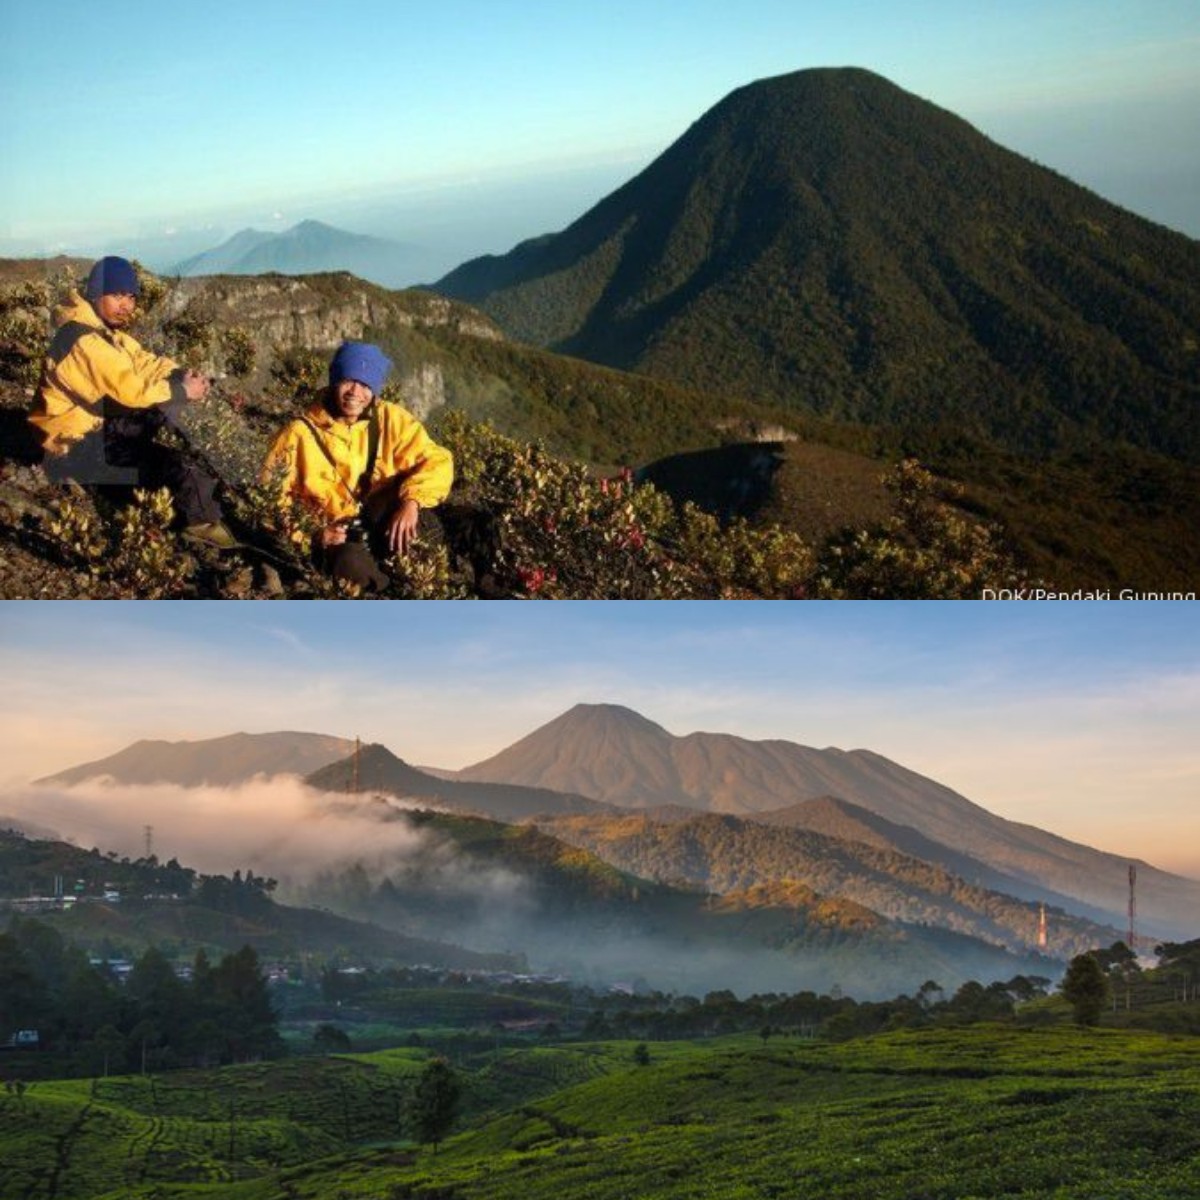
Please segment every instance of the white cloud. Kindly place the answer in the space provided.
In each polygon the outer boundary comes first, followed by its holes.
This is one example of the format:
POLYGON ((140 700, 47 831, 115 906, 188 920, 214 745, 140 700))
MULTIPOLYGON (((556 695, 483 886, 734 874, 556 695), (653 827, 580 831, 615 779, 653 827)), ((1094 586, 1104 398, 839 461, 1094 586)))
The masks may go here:
POLYGON ((302 876, 333 863, 361 861, 371 864, 394 861, 409 854, 422 844, 423 835, 403 820, 382 822, 369 812, 346 809, 346 795, 321 793, 305 787, 297 777, 256 778, 236 788, 116 785, 110 780, 93 780, 71 787, 41 786, 10 790, 0 796, 0 811, 55 830, 60 836, 77 844, 135 857, 144 854, 145 827, 152 826, 154 851, 160 860, 174 858, 204 873, 225 873, 248 867, 277 876, 302 876))

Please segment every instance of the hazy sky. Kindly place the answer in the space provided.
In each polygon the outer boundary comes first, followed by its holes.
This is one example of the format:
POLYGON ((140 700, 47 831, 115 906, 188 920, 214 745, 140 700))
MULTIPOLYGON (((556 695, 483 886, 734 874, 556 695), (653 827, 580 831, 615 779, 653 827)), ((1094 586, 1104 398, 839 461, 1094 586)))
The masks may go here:
POLYGON ((0 697, 0 794, 25 780, 110 754, 139 738, 196 739, 240 731, 304 730, 377 741, 416 764, 459 768, 489 756, 580 702, 626 704, 678 735, 700 730, 785 739, 815 747, 868 748, 950 786, 995 813, 1200 879, 1200 738, 1200 630, 1194 605, 1185 603, 948 603, 582 602, 549 604, 22 602, 0 602, 0 652, 7 680, 0 697))
POLYGON ((726 93, 753 80, 812 66, 863 66, 968 119, 991 137, 1153 218, 1200 237, 1200 7, 1195 0, 849 0, 699 0, 571 4, 533 0, 321 0, 221 0, 170 6, 148 0, 80 1, 0 0, 0 252, 69 247, 93 250, 167 234, 186 250, 245 224, 279 229, 312 215, 367 232, 504 252, 518 239, 561 227, 652 159, 726 93))

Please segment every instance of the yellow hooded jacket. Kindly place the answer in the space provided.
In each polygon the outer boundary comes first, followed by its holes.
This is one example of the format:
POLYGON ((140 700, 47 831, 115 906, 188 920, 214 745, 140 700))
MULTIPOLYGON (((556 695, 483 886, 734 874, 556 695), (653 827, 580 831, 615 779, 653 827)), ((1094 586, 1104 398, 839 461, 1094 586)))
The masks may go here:
POLYGON ((422 424, 398 404, 377 399, 353 426, 331 416, 320 400, 311 405, 302 418, 293 421, 278 435, 267 456, 262 478, 269 483, 282 471, 282 493, 302 501, 333 522, 356 516, 367 495, 377 496, 394 486, 397 499, 414 499, 422 508, 435 506, 447 497, 453 481, 452 453, 432 440, 422 424), (377 455, 370 479, 362 489, 358 484, 367 464, 369 445, 369 419, 372 409, 377 410, 380 431, 377 455))
POLYGON ((61 453, 102 425, 103 403, 106 397, 128 408, 142 409, 172 401, 186 402, 180 366, 172 360, 146 351, 129 333, 107 327, 89 302, 74 291, 55 313, 55 332, 49 348, 29 418, 42 437, 44 448, 50 453, 61 453))

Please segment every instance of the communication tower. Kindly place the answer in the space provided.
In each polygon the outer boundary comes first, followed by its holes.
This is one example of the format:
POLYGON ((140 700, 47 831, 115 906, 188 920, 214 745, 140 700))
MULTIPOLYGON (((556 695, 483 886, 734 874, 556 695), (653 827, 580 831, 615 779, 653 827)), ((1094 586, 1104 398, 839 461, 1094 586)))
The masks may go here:
POLYGON ((1039 914, 1037 938, 1037 944, 1039 949, 1043 950, 1047 949, 1048 937, 1046 911, 1045 902, 1039 904, 1039 914))
POLYGON ((360 790, 360 767, 361 745, 360 739, 356 735, 353 761, 351 793, 357 795, 360 790))
POLYGON ((1128 868, 1129 893, 1128 910, 1128 925, 1127 944, 1130 950, 1136 952, 1136 945, 1135 941, 1136 933, 1136 866, 1131 863, 1128 868))

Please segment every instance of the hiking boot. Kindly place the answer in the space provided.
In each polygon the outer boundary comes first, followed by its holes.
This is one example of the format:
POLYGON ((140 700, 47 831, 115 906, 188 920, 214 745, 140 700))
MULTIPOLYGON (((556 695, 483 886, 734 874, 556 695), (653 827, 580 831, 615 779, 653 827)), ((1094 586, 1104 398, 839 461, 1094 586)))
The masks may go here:
POLYGON ((214 548, 220 551, 236 549, 240 543, 222 521, 189 524, 182 533, 185 539, 201 546, 214 548))

